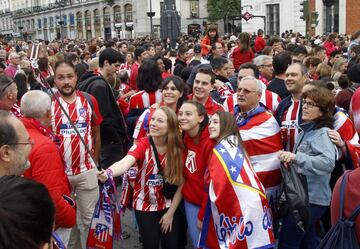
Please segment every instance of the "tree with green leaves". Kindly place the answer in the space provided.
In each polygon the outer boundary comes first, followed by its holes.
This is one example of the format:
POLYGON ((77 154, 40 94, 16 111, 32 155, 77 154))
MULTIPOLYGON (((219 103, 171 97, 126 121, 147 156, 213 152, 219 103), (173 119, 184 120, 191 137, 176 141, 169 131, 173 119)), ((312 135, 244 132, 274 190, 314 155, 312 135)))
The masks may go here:
POLYGON ((226 23, 228 23, 228 20, 233 18, 234 17, 240 17, 241 13, 241 0, 208 0, 207 4, 208 16, 208 20, 211 22, 215 22, 221 20, 225 21, 224 22, 225 28, 225 32, 227 32, 227 27, 226 23))

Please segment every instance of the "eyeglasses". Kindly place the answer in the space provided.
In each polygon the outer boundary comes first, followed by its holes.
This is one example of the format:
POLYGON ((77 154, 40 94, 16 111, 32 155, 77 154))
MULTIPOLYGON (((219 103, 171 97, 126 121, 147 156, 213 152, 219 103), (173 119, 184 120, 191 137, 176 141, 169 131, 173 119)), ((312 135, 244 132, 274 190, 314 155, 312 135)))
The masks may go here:
POLYGON ((307 105, 307 106, 311 108, 318 107, 318 105, 316 103, 304 100, 302 102, 303 106, 307 105))
POLYGON ((120 63, 114 63, 113 66, 118 67, 120 67, 120 63))
POLYGON ((34 140, 30 137, 26 140, 28 141, 22 142, 20 142, 8 144, 9 145, 29 145, 33 146, 35 144, 34 140))
POLYGON ((256 90, 252 91, 244 88, 238 87, 237 89, 239 93, 243 92, 245 95, 249 94, 253 92, 258 92, 256 90))
POLYGON ((263 65, 260 67, 265 67, 270 68, 274 66, 271 64, 267 64, 269 65, 263 65))
POLYGON ((2 93, 6 91, 5 90, 12 84, 16 82, 12 81, 6 84, 5 85, 1 90, 2 93))

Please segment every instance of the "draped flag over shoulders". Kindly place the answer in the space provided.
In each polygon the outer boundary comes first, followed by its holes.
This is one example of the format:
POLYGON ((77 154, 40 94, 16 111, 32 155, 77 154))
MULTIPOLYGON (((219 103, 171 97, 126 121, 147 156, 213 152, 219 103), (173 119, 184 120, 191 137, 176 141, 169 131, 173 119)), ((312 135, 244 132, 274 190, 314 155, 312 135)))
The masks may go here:
POLYGON ((100 196, 95 208, 89 232, 88 236, 87 245, 86 249, 113 249, 113 240, 119 240, 121 236, 120 211, 116 196, 116 186, 111 176, 105 183, 100 185, 100 196))
POLYGON ((272 229, 272 215, 266 197, 264 188, 253 169, 248 158, 238 145, 235 136, 229 136, 215 146, 209 167, 209 175, 210 179, 209 192, 209 200, 205 215, 200 241, 200 247, 207 248, 228 248, 232 249, 263 248, 272 248, 276 245, 272 229), (207 236, 216 236, 218 245, 206 245, 207 236), (208 226, 212 226, 211 218, 213 222, 213 228, 208 226))

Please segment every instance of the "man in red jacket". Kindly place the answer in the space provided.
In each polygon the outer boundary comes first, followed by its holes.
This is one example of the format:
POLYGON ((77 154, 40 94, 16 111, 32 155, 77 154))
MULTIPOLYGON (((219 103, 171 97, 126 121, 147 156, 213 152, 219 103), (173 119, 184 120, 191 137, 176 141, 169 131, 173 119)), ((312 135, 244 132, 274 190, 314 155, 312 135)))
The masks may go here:
POLYGON ((263 37, 263 31, 262 29, 258 29, 257 34, 257 36, 254 43, 254 49, 257 54, 260 54, 266 45, 266 42, 264 38, 263 37))
POLYGON ((76 224, 76 213, 75 204, 71 199, 70 189, 68 179, 65 173, 65 166, 59 149, 54 141, 55 137, 48 128, 50 124, 51 116, 51 100, 48 94, 37 90, 27 92, 22 98, 21 103, 21 111, 25 117, 21 119, 30 136, 34 141, 34 145, 29 154, 29 159, 31 167, 25 171, 24 176, 31 179, 38 181, 46 186, 51 196, 56 208, 55 227, 64 241, 66 246, 69 238, 71 229, 76 224))

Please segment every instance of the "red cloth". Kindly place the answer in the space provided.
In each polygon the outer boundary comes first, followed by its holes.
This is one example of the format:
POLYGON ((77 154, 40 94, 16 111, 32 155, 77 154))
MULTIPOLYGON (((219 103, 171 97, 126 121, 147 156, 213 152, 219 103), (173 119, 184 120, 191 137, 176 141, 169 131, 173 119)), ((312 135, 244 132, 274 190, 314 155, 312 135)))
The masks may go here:
POLYGON ((252 50, 250 49, 246 51, 242 52, 240 52, 240 48, 239 47, 235 47, 237 48, 234 48, 232 55, 231 53, 231 58, 233 58, 233 62, 235 70, 238 70, 241 65, 245 63, 250 62, 253 60, 254 56, 254 54, 252 50))
POLYGON ((25 177, 32 179, 45 185, 46 186, 55 205, 56 210, 55 223, 56 228, 60 227, 71 228, 76 224, 76 209, 69 204, 63 197, 65 195, 70 197, 71 195, 68 179, 65 173, 65 168, 62 157, 59 150, 53 141, 42 133, 36 120, 26 118, 22 118, 21 120, 25 126, 30 136, 35 142, 33 147, 29 155, 29 159, 31 166, 24 174, 25 177))
MULTIPOLYGON (((207 112, 208 115, 214 115, 216 111, 220 110, 225 111, 224 107, 220 104, 218 103, 209 96, 205 104, 205 108, 207 112)), ((188 96, 188 99, 191 100, 193 99, 193 94, 192 94, 188 96)))
POLYGON ((354 121, 354 125, 356 130, 359 135, 360 133, 360 88, 358 88, 352 96, 352 98, 351 96, 351 92, 348 90, 343 90, 347 95, 349 99, 351 98, 351 103, 350 112, 354 121))
POLYGON ((164 71, 161 76, 162 76, 162 79, 165 79, 172 76, 174 75, 167 71, 164 71))
POLYGON ((162 101, 162 95, 161 90, 157 90, 156 92, 147 92, 144 90, 142 91, 140 91, 132 95, 129 100, 129 106, 130 110, 135 109, 140 109, 147 108, 156 103, 161 103, 162 101))
POLYGON ((266 42, 262 35, 258 35, 255 40, 254 44, 254 48, 256 53, 260 53, 264 48, 266 46, 266 42))
POLYGON ((336 50, 337 50, 337 48, 333 43, 333 42, 326 41, 324 44, 324 46, 326 49, 326 54, 328 58, 329 58, 332 52, 336 50))
POLYGON ((134 89, 137 89, 137 84, 136 82, 138 73, 139 65, 136 61, 131 67, 131 72, 129 81, 129 85, 134 89))
MULTIPOLYGON (((360 203, 360 190, 359 186, 360 178, 360 167, 350 172, 347 176, 347 182, 345 191, 344 208, 345 217, 348 218, 353 211, 360 203)), ((337 182, 334 188, 333 193, 331 204, 331 221, 333 225, 337 222, 340 216, 339 210, 340 208, 340 189, 342 178, 341 176, 337 182)), ((360 241, 360 216, 358 216, 356 220, 355 229, 357 236, 358 241, 360 241)))
POLYGON ((182 193, 185 200, 196 205, 201 206, 207 199, 207 193, 204 188, 205 184, 205 173, 207 169, 208 164, 208 160, 210 159, 215 142, 209 138, 208 128, 206 127, 201 133, 198 138, 199 143, 195 143, 194 138, 191 138, 185 131, 184 142, 187 149, 184 153, 186 157, 184 171, 184 176, 185 180, 184 185, 182 189, 182 193))

